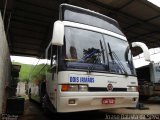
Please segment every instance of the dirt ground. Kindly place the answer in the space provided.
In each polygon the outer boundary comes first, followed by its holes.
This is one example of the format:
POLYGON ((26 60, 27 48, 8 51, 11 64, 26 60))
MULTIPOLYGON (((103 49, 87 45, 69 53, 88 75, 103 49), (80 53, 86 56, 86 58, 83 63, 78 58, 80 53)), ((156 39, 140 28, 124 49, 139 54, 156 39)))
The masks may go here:
POLYGON ((29 102, 31 101, 27 100, 25 102, 25 107, 24 114, 20 116, 19 116, 18 120, 91 120, 89 119, 94 120, 105 120, 106 113, 105 112, 95 111, 83 112, 69 113, 63 114, 65 113, 61 114, 63 113, 59 114, 61 113, 53 114, 47 114, 49 115, 44 114, 39 104, 34 102, 29 102))

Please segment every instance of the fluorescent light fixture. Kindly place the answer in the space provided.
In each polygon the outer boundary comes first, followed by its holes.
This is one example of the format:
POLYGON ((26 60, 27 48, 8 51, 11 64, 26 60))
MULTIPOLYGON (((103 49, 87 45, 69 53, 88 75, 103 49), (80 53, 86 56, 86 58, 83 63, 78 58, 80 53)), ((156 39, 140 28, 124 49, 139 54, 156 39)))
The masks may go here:
POLYGON ((146 0, 159 7, 160 7, 160 0, 146 0))

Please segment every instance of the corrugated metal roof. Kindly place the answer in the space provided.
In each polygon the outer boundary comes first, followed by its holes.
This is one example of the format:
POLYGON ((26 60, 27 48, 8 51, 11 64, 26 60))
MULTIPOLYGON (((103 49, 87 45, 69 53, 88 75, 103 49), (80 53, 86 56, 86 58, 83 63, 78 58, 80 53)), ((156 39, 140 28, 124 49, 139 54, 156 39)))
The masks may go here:
MULTIPOLYGON (((0 7, 2 14, 5 13, 4 21, 5 23, 5 28, 9 44, 11 55, 35 56, 42 56, 45 48, 51 39, 52 29, 54 21, 58 19, 59 11, 59 5, 62 3, 67 3, 90 9, 116 19, 119 23, 123 32, 127 37, 130 43, 136 41, 140 41, 145 43, 150 48, 160 47, 160 8, 152 4, 146 0, 78 0, 80 1, 75 0, 0 0, 0 7), (5 10, 5 6, 6 4, 6 12, 5 10)), ((133 54, 138 54, 140 51, 140 49, 133 49, 133 54)))

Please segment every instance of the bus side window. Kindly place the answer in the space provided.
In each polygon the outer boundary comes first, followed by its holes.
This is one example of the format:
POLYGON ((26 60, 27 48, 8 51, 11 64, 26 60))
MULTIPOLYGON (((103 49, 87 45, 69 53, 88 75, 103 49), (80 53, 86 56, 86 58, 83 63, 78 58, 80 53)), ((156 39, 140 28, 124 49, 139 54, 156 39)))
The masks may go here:
POLYGON ((47 51, 46 56, 48 62, 47 63, 50 67, 50 69, 55 69, 57 56, 56 53, 57 55, 57 46, 51 45, 50 45, 47 51))

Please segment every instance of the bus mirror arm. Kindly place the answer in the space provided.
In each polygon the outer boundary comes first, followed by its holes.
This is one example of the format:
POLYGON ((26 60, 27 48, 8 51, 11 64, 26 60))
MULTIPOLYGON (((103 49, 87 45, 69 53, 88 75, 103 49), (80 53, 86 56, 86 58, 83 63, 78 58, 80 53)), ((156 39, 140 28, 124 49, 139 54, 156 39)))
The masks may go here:
POLYGON ((53 64, 50 69, 53 71, 55 71, 57 67, 57 64, 53 64))

